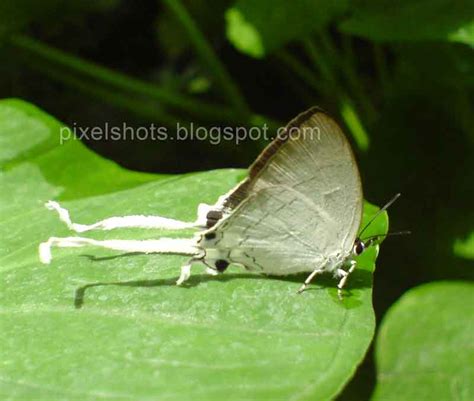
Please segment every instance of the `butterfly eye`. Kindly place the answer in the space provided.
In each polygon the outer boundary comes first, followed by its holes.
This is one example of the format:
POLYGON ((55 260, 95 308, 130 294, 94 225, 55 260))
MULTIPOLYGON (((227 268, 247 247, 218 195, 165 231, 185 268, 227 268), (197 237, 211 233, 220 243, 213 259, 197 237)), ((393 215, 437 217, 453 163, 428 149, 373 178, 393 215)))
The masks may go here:
POLYGON ((359 255, 365 250, 365 245, 362 241, 358 240, 354 246, 354 254, 358 256, 359 255))

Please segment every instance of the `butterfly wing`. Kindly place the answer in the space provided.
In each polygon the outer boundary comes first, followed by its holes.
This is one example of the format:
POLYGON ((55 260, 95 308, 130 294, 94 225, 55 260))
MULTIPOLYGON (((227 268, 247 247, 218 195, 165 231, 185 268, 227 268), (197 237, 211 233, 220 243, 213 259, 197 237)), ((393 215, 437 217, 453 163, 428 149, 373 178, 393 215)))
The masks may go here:
POLYGON ((290 122, 283 133, 280 135, 265 148, 249 168, 248 177, 239 183, 227 193, 221 196, 216 204, 211 207, 207 222, 207 227, 213 227, 219 220, 224 218, 231 214, 251 193, 251 188, 255 183, 261 171, 266 168, 270 160, 280 148, 288 139, 287 135, 291 130, 296 128, 309 117, 316 112, 323 112, 320 108, 314 107, 301 114, 290 122))
POLYGON ((212 230, 215 235, 211 241, 203 240, 202 244, 210 258, 221 258, 230 262, 240 263, 253 270, 260 270, 266 273, 283 275, 305 271, 311 271, 319 266, 323 266, 332 258, 344 258, 350 253, 360 225, 362 213, 362 190, 358 169, 349 144, 338 124, 330 117, 319 109, 313 108, 292 120, 283 133, 265 149, 250 169, 249 178, 241 183, 225 201, 235 209, 227 217, 218 222, 212 230))

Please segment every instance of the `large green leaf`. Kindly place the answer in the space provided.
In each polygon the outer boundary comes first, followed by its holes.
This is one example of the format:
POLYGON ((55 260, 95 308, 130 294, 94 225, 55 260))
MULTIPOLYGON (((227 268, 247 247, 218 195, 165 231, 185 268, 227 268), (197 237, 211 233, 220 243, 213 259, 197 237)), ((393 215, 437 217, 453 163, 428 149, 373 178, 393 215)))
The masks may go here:
POLYGON ((282 47, 290 41, 304 38, 320 29, 331 21, 336 15, 342 14, 348 4, 346 0, 331 1, 325 0, 302 0, 290 3, 284 0, 239 0, 226 12, 227 36, 231 43, 239 50, 251 56, 259 58, 272 51, 282 47))
POLYGON ((342 22, 340 26, 343 31, 361 36, 376 41, 408 41, 431 40, 448 40, 461 42, 474 45, 474 3, 469 0, 454 1, 446 0, 405 0, 396 2, 388 0, 361 0, 354 2, 352 15, 346 20, 342 22))
MULTIPOLYGON (((292 399, 330 400, 349 379, 364 356, 374 331, 374 315, 371 303, 371 285, 377 248, 371 248, 360 257, 359 267, 349 281, 348 291, 342 303, 338 298, 333 277, 323 277, 301 296, 296 293, 304 276, 277 279, 249 274, 235 268, 216 278, 205 275, 202 267, 197 266, 188 284, 182 287, 174 286, 183 259, 176 256, 142 255, 119 255, 113 252, 90 249, 55 249, 51 266, 40 265, 37 255, 37 245, 49 237, 71 235, 57 217, 42 206, 47 199, 63 198, 75 221, 87 223, 113 215, 138 214, 156 214, 192 221, 198 202, 213 202, 243 176, 241 170, 224 170, 180 176, 154 176, 132 173, 94 155, 74 139, 60 146, 57 135, 62 125, 32 106, 16 101, 0 101, 0 134, 4 167, 0 177, 2 192, 0 207, 0 246, 1 270, 0 309, 1 319, 0 394, 8 400, 97 400, 102 398, 141 400, 235 400, 292 399)), ((155 231, 122 229, 114 232, 90 233, 93 238, 155 238, 163 234, 155 231)), ((384 214, 371 228, 371 233, 385 233, 388 219, 384 214)), ((366 205, 365 220, 377 210, 374 206, 366 205)))
POLYGON ((465 282, 434 282, 414 289, 405 294, 389 311, 382 324, 376 343, 377 385, 373 401, 423 400, 466 401, 474 399, 474 352, 472 346, 474 322, 474 284, 465 282))

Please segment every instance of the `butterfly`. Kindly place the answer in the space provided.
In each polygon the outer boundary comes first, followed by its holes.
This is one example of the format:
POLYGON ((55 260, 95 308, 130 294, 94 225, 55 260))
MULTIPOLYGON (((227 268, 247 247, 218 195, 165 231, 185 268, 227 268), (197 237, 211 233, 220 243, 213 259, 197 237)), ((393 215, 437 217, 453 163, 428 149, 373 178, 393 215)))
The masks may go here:
MULTIPOLYGON (((161 238, 154 240, 96 240, 84 237, 52 237, 39 245, 40 260, 44 263, 51 263, 51 247, 71 247, 94 246, 128 252, 159 253, 186 255, 191 258, 182 266, 177 285, 183 284, 190 276, 192 263, 204 263, 209 274, 223 273, 230 264, 240 265, 248 270, 268 275, 285 276, 305 272, 310 273, 298 291, 302 293, 316 275, 327 272, 338 278, 339 294, 356 266, 355 257, 361 254, 378 236, 374 236, 363 242, 358 235, 362 221, 363 195, 359 170, 349 143, 338 123, 319 107, 313 107, 294 118, 262 152, 250 167, 246 178, 213 205, 199 204, 196 222, 185 222, 158 216, 131 216, 113 217, 88 225, 73 223, 67 210, 54 201, 48 201, 46 207, 57 212, 60 218, 72 230, 79 233, 96 229, 101 230, 129 227, 153 229, 197 229, 193 238, 161 238)), ((379 211, 384 210, 397 198, 398 194, 379 211)))

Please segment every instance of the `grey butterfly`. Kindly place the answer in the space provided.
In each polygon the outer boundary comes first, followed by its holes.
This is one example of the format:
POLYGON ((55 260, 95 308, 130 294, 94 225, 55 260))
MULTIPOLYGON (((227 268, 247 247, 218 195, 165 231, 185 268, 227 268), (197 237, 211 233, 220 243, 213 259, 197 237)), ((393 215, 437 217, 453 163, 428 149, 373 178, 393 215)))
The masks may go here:
POLYGON ((303 291, 318 273, 329 272, 339 279, 338 288, 343 288, 349 275, 356 267, 354 257, 362 253, 366 245, 357 236, 361 224, 363 195, 358 168, 348 141, 338 124, 321 109, 314 107, 294 118, 263 151, 249 169, 248 177, 219 199, 215 205, 199 205, 197 221, 191 223, 155 216, 133 216, 113 217, 88 225, 72 223, 68 211, 52 200, 45 207, 58 212, 60 218, 73 231, 80 232, 128 227, 155 229, 172 229, 195 228, 197 232, 192 239, 161 238, 156 240, 109 240, 99 241, 83 237, 52 237, 39 246, 40 260, 45 263, 51 262, 51 246, 66 247, 95 246, 129 252, 160 253, 188 255, 190 259, 182 268, 177 284, 181 284, 190 277, 192 263, 205 263, 210 274, 223 273, 230 264, 242 265, 247 270, 265 274, 282 276, 305 272, 310 273, 299 291, 303 291))

